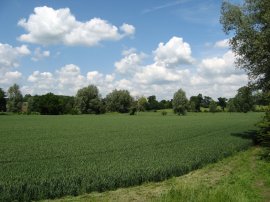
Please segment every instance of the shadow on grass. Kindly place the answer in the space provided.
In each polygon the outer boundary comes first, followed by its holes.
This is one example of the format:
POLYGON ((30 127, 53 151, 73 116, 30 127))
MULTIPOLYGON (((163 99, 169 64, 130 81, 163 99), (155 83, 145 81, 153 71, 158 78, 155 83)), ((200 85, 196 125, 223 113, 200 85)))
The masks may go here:
POLYGON ((251 130, 247 131, 239 133, 231 133, 232 136, 240 137, 244 139, 251 139, 255 145, 257 144, 256 137, 258 133, 258 131, 256 130, 251 130))
POLYGON ((257 154, 259 158, 260 159, 270 163, 270 147, 268 146, 262 146, 258 139, 258 131, 254 130, 249 130, 251 131, 248 131, 240 133, 231 133, 232 136, 240 137, 246 139, 251 139, 254 145, 262 147, 261 153, 257 154))

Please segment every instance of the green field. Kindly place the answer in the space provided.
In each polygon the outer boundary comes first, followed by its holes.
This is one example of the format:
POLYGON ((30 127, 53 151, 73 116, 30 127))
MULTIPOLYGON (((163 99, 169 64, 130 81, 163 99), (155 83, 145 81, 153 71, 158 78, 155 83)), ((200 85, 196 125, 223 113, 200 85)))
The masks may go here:
POLYGON ((257 113, 249 113, 245 114, 235 113, 218 113, 214 114, 206 113, 189 114, 181 117, 173 115, 163 116, 159 113, 142 113, 137 116, 122 115, 72 116, 0 116, 0 201, 37 199, 54 198, 66 195, 76 195, 93 191, 101 191, 140 184, 146 181, 159 181, 169 177, 181 175, 240 150, 246 149, 252 143, 250 139, 245 138, 244 132, 254 129, 254 125, 263 114, 257 113))

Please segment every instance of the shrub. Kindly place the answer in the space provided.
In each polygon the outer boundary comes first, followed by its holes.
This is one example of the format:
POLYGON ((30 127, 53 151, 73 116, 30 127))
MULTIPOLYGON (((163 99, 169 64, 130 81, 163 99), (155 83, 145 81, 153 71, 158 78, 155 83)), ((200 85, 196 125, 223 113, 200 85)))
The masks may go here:
POLYGON ((131 107, 130 111, 130 115, 135 115, 136 111, 137 111, 136 107, 131 107))
POLYGON ((166 116, 167 115, 167 111, 163 111, 160 113, 164 116, 166 116))
POLYGON ((257 125, 260 129, 256 137, 256 143, 257 143, 263 146, 268 147, 270 148, 270 106, 269 106, 264 117, 262 121, 257 124, 257 125))

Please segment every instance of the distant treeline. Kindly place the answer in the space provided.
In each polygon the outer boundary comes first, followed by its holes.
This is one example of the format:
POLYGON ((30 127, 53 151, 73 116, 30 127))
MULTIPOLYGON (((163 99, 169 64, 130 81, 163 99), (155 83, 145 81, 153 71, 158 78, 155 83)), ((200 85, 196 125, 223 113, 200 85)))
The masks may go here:
POLYGON ((264 109, 256 109, 255 106, 262 106, 267 105, 267 101, 268 97, 262 92, 253 92, 250 87, 244 86, 239 89, 237 94, 234 98, 228 99, 220 96, 216 102, 211 97, 200 94, 196 96, 191 96, 189 100, 185 97, 185 92, 181 89, 175 93, 173 99, 169 100, 164 100, 158 101, 155 95, 147 97, 139 97, 135 98, 130 95, 129 91, 125 90, 114 90, 104 98, 102 98, 97 87, 93 85, 90 85, 84 88, 78 90, 76 96, 72 96, 56 95, 52 93, 48 93, 44 95, 33 95, 27 94, 23 96, 17 84, 15 84, 8 89, 7 93, 0 88, 0 112, 8 112, 30 114, 55 115, 66 114, 102 114, 108 112, 130 113, 134 114, 139 111, 154 111, 164 109, 174 109, 175 113, 184 114, 188 111, 195 112, 207 111, 214 112, 222 111, 237 112, 247 112, 252 110, 254 111, 264 109))

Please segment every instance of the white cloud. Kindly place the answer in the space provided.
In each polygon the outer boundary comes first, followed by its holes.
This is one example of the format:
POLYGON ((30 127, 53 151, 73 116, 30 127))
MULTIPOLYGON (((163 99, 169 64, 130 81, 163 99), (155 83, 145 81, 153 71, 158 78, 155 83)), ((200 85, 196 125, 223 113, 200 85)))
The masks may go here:
POLYGON ((144 58, 146 57, 145 54, 141 53, 139 54, 135 52, 134 53, 132 49, 126 51, 122 54, 124 54, 124 58, 123 58, 119 61, 115 62, 116 71, 121 74, 134 74, 134 72, 138 71, 144 58))
POLYGON ((135 27, 132 25, 131 25, 124 23, 120 28, 120 29, 124 34, 125 35, 130 36, 128 35, 133 35, 135 32, 135 27))
POLYGON ((140 71, 135 74, 134 77, 134 81, 135 81, 142 84, 161 84, 175 82, 179 81, 179 82, 185 78, 189 75, 189 70, 176 70, 168 69, 164 66, 163 66, 158 63, 153 63, 153 64, 146 66, 140 71))
POLYGON ((4 44, 0 43, 0 74, 2 71, 2 73, 10 70, 11 69, 19 66, 19 59, 22 57, 30 54, 30 51, 25 44, 19 47, 12 47, 12 46, 8 44, 4 44))
POLYGON ((186 64, 190 64, 194 61, 191 55, 191 49, 189 44, 183 41, 183 39, 178 37, 172 37, 166 44, 162 43, 159 43, 158 47, 154 52, 155 56, 154 59, 156 62, 164 64, 166 67, 170 68, 174 68, 180 66, 178 65, 186 64))
POLYGON ((214 47, 219 48, 229 48, 229 39, 225 39, 223 40, 217 41, 214 45, 214 47))
POLYGON ((235 59, 235 54, 231 51, 227 51, 222 57, 218 57, 206 58, 202 60, 198 70, 199 73, 209 77, 211 77, 218 74, 227 75, 229 75, 233 73, 236 74, 241 74, 245 73, 241 70, 235 68, 235 63, 234 65, 235 59))
POLYGON ((99 84, 102 84, 104 80, 104 78, 103 74, 102 74, 97 71, 90 71, 92 72, 88 72, 87 75, 87 80, 92 84, 97 84, 95 85, 99 84))
POLYGON ((119 28, 111 24, 105 20, 98 18, 93 18, 86 22, 77 21, 74 15, 72 15, 69 8, 54 9, 46 6, 41 7, 37 7, 34 9, 34 13, 29 16, 28 20, 22 18, 18 23, 18 25, 24 28, 28 33, 20 36, 19 40, 27 42, 45 45, 52 44, 79 45, 93 46, 98 44, 102 41, 107 40, 113 40, 111 41, 119 40, 124 37, 133 35, 135 32, 135 27, 131 25, 125 23, 119 28))
POLYGON ((11 84, 16 83, 20 78, 21 80, 22 74, 23 73, 16 71, 14 72, 6 72, 3 74, 1 75, 0 73, 0 84, 10 85, 11 84))
MULTIPOLYGON (((44 72, 34 71, 28 78, 27 80, 31 83, 31 87, 32 88, 28 89, 27 93, 38 93, 36 92, 43 94, 50 92, 51 90, 55 88, 56 82, 56 81, 52 73, 48 72, 44 72)), ((24 88, 26 88, 25 86, 24 88)))
MULTIPOLYGON (((114 89, 128 89, 133 96, 146 96, 155 95, 160 99, 171 99, 175 91, 181 88, 185 90, 188 96, 196 95, 201 93, 205 96, 210 96, 215 99, 221 96, 230 97, 234 96, 238 88, 247 84, 248 80, 247 76, 243 71, 236 69, 234 64, 235 56, 231 51, 227 51, 222 55, 218 57, 211 57, 202 59, 194 63, 187 63, 184 68, 181 64, 183 56, 178 50, 179 46, 169 46, 169 42, 175 39, 179 42, 178 38, 173 37, 166 43, 158 47, 154 52, 153 61, 145 64, 144 58, 145 54, 138 54, 135 49, 124 50, 122 54, 124 56, 119 61, 115 62, 115 71, 111 74, 104 74, 98 71, 90 71, 83 75, 79 67, 73 64, 66 65, 53 73, 43 72, 45 73, 35 72, 28 78, 29 83, 33 83, 35 93, 42 92, 42 84, 47 85, 54 84, 49 88, 55 93, 70 95, 75 95, 78 89, 86 86, 90 84, 96 85, 99 89, 103 97, 114 89), (173 68, 168 68, 169 65, 179 63, 173 68), (170 60, 170 56, 178 58, 170 60), (46 80, 51 84, 46 84, 46 80), (168 50, 168 52, 163 51, 168 50)), ((192 59, 190 49, 189 59, 192 59)), ((28 90, 27 85, 23 89, 28 90)))
POLYGON ((57 75, 56 77, 58 84, 59 92, 62 93, 66 92, 67 94, 71 94, 77 91, 78 89, 86 86, 86 79, 85 77, 81 75, 79 67, 73 64, 70 64, 66 65, 59 70, 56 71, 57 75))
POLYGON ((32 58, 30 58, 34 61, 38 61, 50 56, 50 51, 46 50, 47 51, 41 51, 41 50, 40 48, 36 48, 34 52, 34 54, 32 58))

